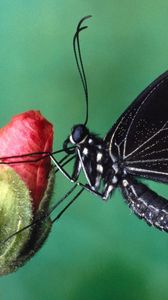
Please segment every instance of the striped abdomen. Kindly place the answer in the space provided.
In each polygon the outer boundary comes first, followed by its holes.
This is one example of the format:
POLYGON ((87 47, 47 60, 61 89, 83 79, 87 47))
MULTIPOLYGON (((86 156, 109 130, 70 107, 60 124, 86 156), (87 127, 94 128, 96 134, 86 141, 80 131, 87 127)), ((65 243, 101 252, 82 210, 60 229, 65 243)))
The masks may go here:
POLYGON ((129 177, 128 179, 127 177, 121 181, 120 187, 122 191, 124 197, 129 206, 134 213, 140 218, 145 220, 148 224, 156 227, 160 229, 161 230, 168 231, 168 201, 164 198, 151 190, 145 185, 136 181, 136 180, 129 177))

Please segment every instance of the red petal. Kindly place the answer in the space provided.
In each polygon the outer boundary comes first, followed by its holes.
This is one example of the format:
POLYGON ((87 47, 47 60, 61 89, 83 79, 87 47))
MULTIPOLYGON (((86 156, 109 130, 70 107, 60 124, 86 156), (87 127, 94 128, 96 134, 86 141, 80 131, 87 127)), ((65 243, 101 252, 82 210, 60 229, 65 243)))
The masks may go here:
MULTIPOLYGON (((40 113, 39 111, 30 111, 17 115, 12 118, 11 122, 1 129, 0 130, 0 157, 8 156, 12 156, 26 154, 34 152, 52 152, 53 136, 53 129, 52 124, 47 121, 40 113)), ((34 207, 37 208, 47 186, 48 177, 51 167, 51 163, 49 158, 45 158, 35 163, 27 163, 10 165, 15 169, 15 171, 19 174, 26 184, 30 191, 34 202, 34 207)), ((26 157, 25 160, 38 158, 36 157, 26 157)), ((17 158, 11 160, 16 161, 19 159, 17 158)), ((10 160, 4 160, 9 162, 10 160)))

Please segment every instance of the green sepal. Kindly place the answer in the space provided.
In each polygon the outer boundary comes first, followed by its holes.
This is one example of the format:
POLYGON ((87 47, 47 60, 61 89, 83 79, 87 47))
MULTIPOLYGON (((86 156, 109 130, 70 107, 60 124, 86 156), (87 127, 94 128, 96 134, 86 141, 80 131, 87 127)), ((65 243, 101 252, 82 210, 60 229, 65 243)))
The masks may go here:
POLYGON ((25 264, 29 259, 33 257, 36 253, 42 246, 46 240, 50 232, 52 226, 52 222, 51 221, 50 216, 46 217, 43 217, 47 215, 52 195, 54 186, 55 178, 55 172, 54 168, 52 168, 49 175, 48 184, 43 197, 40 203, 39 207, 34 216, 35 224, 30 228, 32 229, 30 238, 25 246, 22 250, 19 257, 18 257, 16 262, 15 263, 15 270, 19 267, 25 264))
POLYGON ((37 211, 33 215, 32 204, 32 200, 29 192, 25 184, 12 168, 7 166, 2 169, 0 168, 0 255, 0 275, 4 275, 15 271, 29 260, 41 247, 48 236, 52 225, 49 215, 47 218, 41 217, 47 214, 52 194, 54 183, 54 170, 51 169, 46 190, 43 198, 37 211), (8 185, 9 193, 3 196, 4 210, 6 217, 5 222, 1 208, 1 185, 3 191, 3 184, 8 185), (33 225, 19 233, 16 232, 25 227, 36 220, 38 220, 33 225), (15 232, 17 233, 5 243, 1 242, 15 232), (8 177, 12 177, 10 181, 8 177), (7 199, 10 199, 7 203, 7 199), (8 205, 9 201, 10 205, 8 205), (2 179, 1 177, 2 172, 2 179))
POLYGON ((7 241, 3 242, 10 236, 24 227, 28 224, 32 222, 32 202, 29 191, 24 183, 12 168, 8 166, 1 166, 0 169, 0 275, 5 274, 10 272, 10 267, 13 261, 17 258, 20 253, 20 250, 30 237, 30 233, 31 229, 26 230, 14 236, 7 241))

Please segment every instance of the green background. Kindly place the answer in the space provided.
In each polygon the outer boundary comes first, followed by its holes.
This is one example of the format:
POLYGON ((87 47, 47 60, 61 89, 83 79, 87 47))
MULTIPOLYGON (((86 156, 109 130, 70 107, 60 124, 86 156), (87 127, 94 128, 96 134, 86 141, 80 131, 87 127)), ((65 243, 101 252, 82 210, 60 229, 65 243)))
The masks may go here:
MULTIPOLYGON (((93 18, 86 22, 89 26, 88 30, 82 33, 82 47, 89 88, 90 99, 89 106, 89 128, 103 136, 108 130, 121 113, 145 86, 168 68, 168 2, 161 0, 152 1, 146 0, 103 1, 93 0, 86 1, 76 0, 0 0, 0 126, 5 125, 13 115, 31 109, 39 109, 55 126, 55 144, 54 149, 60 149, 73 124, 83 121, 85 108, 84 103, 83 92, 75 64, 72 49, 72 37, 77 23, 81 17, 92 13, 93 18)), ((116 191, 111 200, 105 203, 93 195, 85 192, 54 227, 45 245, 33 259, 24 267, 13 274, 0 278, 0 300, 7 300, 14 299, 21 300, 55 299, 62 300, 88 300, 153 299, 168 299, 168 235, 147 226, 143 221, 139 221, 130 211, 123 201, 120 192, 116 191)), ((60 174, 57 179, 53 203, 71 187, 60 174)), ((155 189, 159 192, 167 194, 166 186, 155 184, 155 189)))

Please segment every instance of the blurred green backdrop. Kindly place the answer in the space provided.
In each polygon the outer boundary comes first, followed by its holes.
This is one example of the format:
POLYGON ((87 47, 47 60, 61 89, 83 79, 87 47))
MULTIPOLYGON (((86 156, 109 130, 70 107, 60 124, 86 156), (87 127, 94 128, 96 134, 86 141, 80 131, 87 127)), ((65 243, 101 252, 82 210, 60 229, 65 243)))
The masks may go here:
MULTIPOLYGON (((55 149, 60 148, 72 125, 83 120, 85 108, 83 98, 83 92, 75 64, 72 49, 72 37, 79 18, 91 13, 94 17, 86 22, 90 28, 82 34, 81 41, 89 88, 90 97, 89 110, 89 125, 92 130, 104 135, 121 113, 143 88, 156 77, 168 68, 168 2, 164 0, 145 0, 101 1, 91 0, 87 1, 77 0, 0 0, 0 126, 5 125, 13 115, 31 109, 39 109, 55 126, 55 149)), ((0 278, 0 300, 7 300, 14 299, 21 300, 55 299, 62 300, 88 300, 153 299, 167 299, 168 291, 168 234, 162 233, 149 227, 135 217, 124 203, 118 190, 109 202, 105 203, 93 196, 85 192, 54 227, 46 244, 36 256, 24 267, 16 273, 0 278)), ((69 187, 67 181, 59 175, 57 181, 53 201, 57 200, 69 187)), ((167 194, 166 186, 155 184, 155 189, 159 192, 167 194)))

